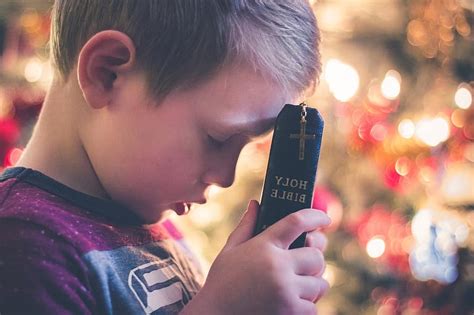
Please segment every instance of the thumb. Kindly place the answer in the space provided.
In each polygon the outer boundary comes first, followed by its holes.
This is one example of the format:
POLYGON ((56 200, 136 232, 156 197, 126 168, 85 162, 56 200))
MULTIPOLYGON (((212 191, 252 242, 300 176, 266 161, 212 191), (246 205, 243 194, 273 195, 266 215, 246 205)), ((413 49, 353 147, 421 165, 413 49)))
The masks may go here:
POLYGON ((241 221, 235 229, 230 235, 225 246, 223 250, 235 247, 253 237, 253 234, 257 219, 259 208, 259 203, 255 200, 251 200, 248 205, 247 209, 243 215, 241 221))

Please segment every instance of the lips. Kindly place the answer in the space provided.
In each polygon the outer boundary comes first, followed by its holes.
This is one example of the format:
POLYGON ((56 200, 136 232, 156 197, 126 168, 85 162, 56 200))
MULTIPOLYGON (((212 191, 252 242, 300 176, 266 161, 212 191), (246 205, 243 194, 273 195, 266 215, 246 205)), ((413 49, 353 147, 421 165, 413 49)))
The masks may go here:
POLYGON ((197 201, 187 202, 182 201, 178 202, 175 203, 175 205, 174 209, 177 214, 181 216, 182 215, 186 214, 191 210, 192 204, 202 204, 206 203, 207 200, 204 198, 202 199, 197 201))

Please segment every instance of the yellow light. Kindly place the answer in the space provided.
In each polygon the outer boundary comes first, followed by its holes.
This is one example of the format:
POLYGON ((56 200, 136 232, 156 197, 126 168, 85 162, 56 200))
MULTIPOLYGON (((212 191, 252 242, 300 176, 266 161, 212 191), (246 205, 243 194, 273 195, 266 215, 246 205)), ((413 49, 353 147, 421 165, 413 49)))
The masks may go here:
POLYGON ((455 102, 458 107, 462 109, 467 109, 471 106, 472 102, 472 96, 471 91, 466 87, 468 86, 463 84, 461 85, 460 85, 455 94, 455 102))
POLYGON ((413 238, 411 237, 405 237, 402 241, 401 247, 402 245, 402 250, 407 253, 410 253, 412 251, 413 247, 413 238))
POLYGON ((25 29, 28 33, 37 33, 41 28, 41 18, 39 14, 34 10, 28 10, 30 11, 24 13, 21 17, 20 19, 20 23, 25 29))
POLYGON ((327 63, 325 68, 324 79, 328 82, 329 88, 334 97, 340 101, 344 102, 349 100, 355 95, 359 88, 359 75, 355 69, 351 66, 340 61, 336 59, 330 59, 327 63))
POLYGON ((369 241, 366 246, 366 250, 368 255, 372 258, 376 258, 380 257, 384 254, 385 250, 386 247, 385 242, 381 237, 376 236, 369 240, 369 241))
POLYGON ((418 139, 427 144, 432 143, 437 144, 436 140, 432 140, 432 133, 430 121, 429 119, 422 119, 416 123, 416 135, 418 139))
POLYGON ((410 170, 410 160, 406 157, 401 157, 396 161, 395 168, 396 171, 399 175, 404 176, 408 175, 408 174, 410 170))
POLYGON ((426 183, 429 183, 433 181, 434 177, 433 171, 431 168, 427 167, 422 167, 419 171, 419 176, 418 176, 420 180, 426 183))
POLYGON ((443 117, 436 117, 432 122, 433 127, 436 132, 435 133, 438 137, 439 142, 443 142, 447 140, 449 138, 450 134, 450 130, 449 123, 447 119, 443 117))
POLYGON ((442 117, 438 117, 433 119, 429 119, 425 118, 419 121, 416 126, 416 137, 424 143, 429 146, 434 147, 447 140, 450 134, 449 125, 448 121, 442 117))
POLYGON ((23 150, 18 148, 13 148, 9 153, 8 158, 10 165, 15 165, 19 160, 20 159, 23 152, 23 150))
POLYGON ((401 136, 406 139, 409 139, 413 137, 415 133, 415 125, 412 120, 408 119, 405 119, 401 121, 398 126, 398 131, 401 136))
POLYGON ((327 264, 324 272, 322 276, 328 282, 330 286, 333 286, 335 281, 335 271, 333 266, 329 264, 327 264))
POLYGON ((401 88, 401 78, 400 74, 396 71, 395 70, 392 70, 388 71, 382 83, 381 87, 381 91, 385 98, 392 100, 396 99, 399 96, 401 88))
POLYGON ((407 39, 410 44, 414 46, 418 46, 418 47, 426 45, 429 41, 429 31, 426 26, 424 22, 420 19, 416 19, 410 21, 407 27, 407 39))
POLYGON ((465 149, 464 156, 468 161, 473 162, 474 162, 474 143, 472 144, 468 144, 465 149))
POLYGON ((468 164, 460 163, 450 163, 449 167, 448 167, 443 175, 443 180, 441 186, 441 191, 443 194, 443 198, 451 202, 461 202, 465 199, 467 203, 474 195, 474 183, 472 179, 474 176, 474 168, 468 167, 468 164))
POLYGON ((37 58, 32 58, 34 59, 29 60, 25 67, 24 74, 25 78, 28 82, 33 83, 38 81, 41 79, 43 72, 43 65, 41 61, 37 58))
POLYGON ((464 111, 460 109, 455 109, 451 115, 451 121, 454 126, 458 128, 463 128, 464 126, 464 111))
POLYGON ((44 62, 43 65, 43 69, 41 78, 38 83, 42 88, 46 90, 49 87, 53 80, 53 69, 50 63, 51 62, 44 62))
POLYGON ((10 99, 2 89, 0 89, 0 119, 3 119, 8 117, 14 113, 14 108, 12 103, 10 99))

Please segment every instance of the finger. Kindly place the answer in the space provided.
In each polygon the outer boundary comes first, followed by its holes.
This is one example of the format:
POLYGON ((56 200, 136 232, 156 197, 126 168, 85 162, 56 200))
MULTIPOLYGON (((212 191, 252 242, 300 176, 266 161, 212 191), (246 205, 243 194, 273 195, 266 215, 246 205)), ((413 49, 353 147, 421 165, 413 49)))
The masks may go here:
POLYGON ((304 232, 308 232, 316 229, 322 227, 329 225, 331 221, 327 214, 321 211, 313 209, 303 209, 290 214, 269 227, 268 229, 264 231, 266 237, 277 246, 287 250, 291 243, 304 232))
POLYGON ((306 236, 305 246, 308 247, 312 247, 317 248, 322 251, 324 252, 326 250, 328 241, 326 236, 324 233, 315 230, 315 231, 308 232, 306 236))
POLYGON ((290 257, 291 257, 295 274, 300 275, 315 275, 319 276, 324 273, 325 265, 324 257, 322 253, 319 249, 311 247, 304 247, 290 250, 290 257))
POLYGON ((311 301, 303 299, 300 299, 295 308, 297 309, 293 312, 291 312, 291 314, 304 315, 315 315, 317 314, 317 310, 315 304, 311 301))
POLYGON ((318 302, 319 300, 320 299, 328 292, 330 288, 330 284, 329 283, 326 279, 319 277, 319 278, 321 281, 321 287, 320 289, 319 296, 314 299, 313 302, 314 303, 318 302))
POLYGON ((230 248, 232 248, 248 240, 253 236, 253 232, 256 222, 259 209, 259 203, 255 200, 251 200, 248 205, 246 212, 243 215, 239 224, 231 234, 228 239, 224 247, 224 251, 230 248))
POLYGON ((314 302, 318 300, 325 294, 326 294, 329 288, 329 283, 324 279, 319 277, 307 276, 299 276, 295 281, 300 291, 299 296, 302 299, 309 301, 314 302))

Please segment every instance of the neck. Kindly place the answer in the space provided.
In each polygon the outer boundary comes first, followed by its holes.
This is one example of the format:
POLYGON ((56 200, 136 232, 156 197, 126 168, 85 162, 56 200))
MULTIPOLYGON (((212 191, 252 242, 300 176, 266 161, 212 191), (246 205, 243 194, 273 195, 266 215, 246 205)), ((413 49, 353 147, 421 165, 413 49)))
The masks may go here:
POLYGON ((20 159, 15 165, 34 169, 78 191, 101 198, 108 198, 106 191, 102 186, 84 149, 78 130, 81 121, 86 115, 87 105, 78 90, 77 82, 69 79, 68 83, 53 82, 46 96, 39 118, 32 135, 20 159))

